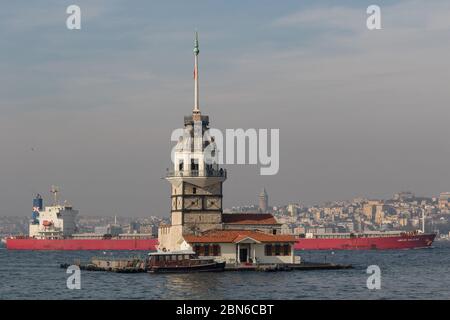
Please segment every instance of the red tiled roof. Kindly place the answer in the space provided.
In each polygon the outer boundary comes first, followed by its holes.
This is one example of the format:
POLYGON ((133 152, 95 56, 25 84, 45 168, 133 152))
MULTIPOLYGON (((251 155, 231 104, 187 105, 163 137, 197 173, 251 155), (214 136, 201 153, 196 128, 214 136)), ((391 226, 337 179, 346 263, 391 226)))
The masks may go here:
POLYGON ((183 235, 184 239, 189 243, 236 243, 241 241, 247 238, 251 238, 259 242, 296 242, 295 237, 290 235, 275 235, 262 232, 258 231, 242 230, 212 230, 206 232, 201 235, 183 235))
POLYGON ((241 214, 231 213, 229 214, 222 214, 222 222, 227 224, 258 225, 266 225, 279 224, 275 218, 272 214, 260 213, 243 213, 241 214))

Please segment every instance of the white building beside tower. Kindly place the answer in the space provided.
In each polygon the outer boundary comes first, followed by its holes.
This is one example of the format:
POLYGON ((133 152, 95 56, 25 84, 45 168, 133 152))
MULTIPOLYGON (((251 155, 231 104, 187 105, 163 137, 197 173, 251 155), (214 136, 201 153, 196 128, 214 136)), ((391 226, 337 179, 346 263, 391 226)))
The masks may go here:
POLYGON ((201 256, 209 256, 224 260, 230 263, 275 263, 279 262, 289 263, 294 261, 293 246, 296 239, 292 236, 281 235, 281 226, 271 214, 223 214, 223 183, 227 177, 227 171, 219 166, 217 159, 218 152, 214 140, 209 134, 209 117, 201 114, 199 103, 199 86, 198 59, 199 51, 198 36, 196 32, 194 46, 194 104, 192 115, 184 117, 184 133, 176 145, 173 160, 173 170, 168 170, 166 178, 171 184, 171 225, 160 226, 158 233, 158 250, 165 251, 175 251, 183 249, 191 249, 201 256))

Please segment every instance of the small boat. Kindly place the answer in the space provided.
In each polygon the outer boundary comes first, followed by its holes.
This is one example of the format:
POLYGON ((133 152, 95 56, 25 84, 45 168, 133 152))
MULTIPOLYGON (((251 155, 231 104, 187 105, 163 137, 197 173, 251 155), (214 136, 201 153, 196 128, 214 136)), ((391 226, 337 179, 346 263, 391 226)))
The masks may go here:
POLYGON ((156 252, 148 254, 147 267, 147 271, 151 273, 176 273, 199 272, 217 272, 224 271, 225 266, 225 262, 218 262, 213 259, 201 259, 192 251, 175 251, 171 252, 156 252))

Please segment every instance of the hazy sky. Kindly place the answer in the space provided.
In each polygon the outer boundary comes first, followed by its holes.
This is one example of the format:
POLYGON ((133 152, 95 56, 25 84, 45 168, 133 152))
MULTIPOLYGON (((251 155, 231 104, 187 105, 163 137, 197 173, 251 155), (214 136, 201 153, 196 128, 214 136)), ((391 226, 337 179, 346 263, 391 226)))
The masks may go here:
POLYGON ((191 1, 41 1, 37 2, 5 1, 0 6, 0 215, 31 215, 32 195, 38 191, 50 200, 49 188, 53 184, 61 186, 63 198, 68 200, 85 215, 116 215, 129 216, 168 215, 170 187, 161 177, 170 165, 171 131, 183 125, 183 116, 190 114, 193 104, 193 32, 197 28, 200 35, 200 106, 215 128, 280 128, 280 172, 274 176, 259 176, 259 166, 228 166, 229 178, 224 185, 225 207, 254 203, 261 188, 266 187, 272 204, 299 202, 310 204, 329 200, 350 199, 357 196, 386 197, 397 191, 410 190, 422 195, 435 195, 442 191, 450 191, 450 1, 191 1), (82 8, 82 31, 66 30, 66 6, 76 4, 82 8), (382 10, 382 30, 370 31, 366 28, 366 6, 376 3, 382 10))

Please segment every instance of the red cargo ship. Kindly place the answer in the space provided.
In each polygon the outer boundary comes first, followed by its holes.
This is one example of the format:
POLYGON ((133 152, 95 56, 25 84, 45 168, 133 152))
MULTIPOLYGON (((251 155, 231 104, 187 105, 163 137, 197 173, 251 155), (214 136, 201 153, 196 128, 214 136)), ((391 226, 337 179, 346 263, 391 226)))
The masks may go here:
POLYGON ((128 233, 120 233, 121 227, 115 223, 107 226, 107 231, 103 233, 75 233, 77 230, 75 219, 78 211, 73 209, 66 201, 63 205, 59 204, 57 196, 58 192, 58 188, 53 186, 51 192, 55 195, 54 204, 51 206, 44 207, 42 197, 38 194, 33 200, 33 211, 29 226, 29 236, 10 237, 5 239, 7 249, 14 250, 148 250, 156 250, 158 240, 150 234, 128 233))
POLYGON ((120 238, 98 239, 45 239, 25 238, 15 237, 6 239, 6 248, 12 250, 152 250, 156 250, 156 246, 158 243, 157 239, 153 238, 143 239, 126 239, 120 238))
POLYGON ((389 232, 374 232, 358 234, 350 233, 319 234, 311 235, 299 239, 293 248, 297 250, 376 250, 399 249, 410 249, 430 247, 435 239, 436 234, 428 233, 422 233, 417 231, 411 232, 404 232, 393 231, 389 232))

